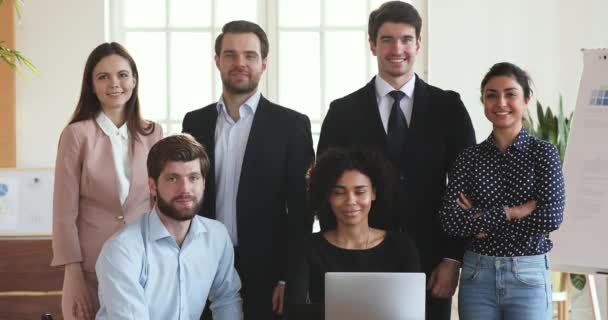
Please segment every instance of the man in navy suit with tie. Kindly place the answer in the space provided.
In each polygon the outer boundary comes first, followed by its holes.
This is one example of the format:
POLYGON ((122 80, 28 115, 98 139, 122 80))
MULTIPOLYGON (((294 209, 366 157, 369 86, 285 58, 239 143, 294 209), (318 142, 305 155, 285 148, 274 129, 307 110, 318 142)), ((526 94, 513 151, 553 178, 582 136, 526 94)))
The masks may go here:
POLYGON ((463 243, 449 238, 442 232, 438 214, 446 184, 447 171, 460 151, 476 142, 470 118, 458 94, 451 91, 445 91, 424 82, 413 70, 416 57, 421 47, 420 33, 422 21, 416 9, 408 3, 397 1, 389 1, 370 14, 368 27, 369 43, 373 54, 377 57, 378 75, 362 88, 342 98, 333 101, 323 122, 317 151, 319 155, 328 148, 334 146, 363 146, 378 149, 391 159, 395 169, 397 190, 391 211, 384 216, 370 216, 370 223, 378 227, 406 230, 413 238, 420 252, 421 264, 428 280, 427 319, 450 319, 451 298, 458 283, 458 271, 463 253, 463 243))
POLYGON ((307 116, 269 101, 258 91, 259 80, 266 67, 269 46, 266 34, 257 24, 246 21, 233 21, 225 24, 215 43, 215 63, 220 73, 223 84, 222 96, 218 102, 188 113, 183 120, 183 131, 191 134, 206 147, 211 163, 210 173, 205 186, 205 200, 200 214, 221 221, 226 225, 235 248, 235 265, 242 281, 243 312, 246 320, 267 320, 282 312, 288 266, 295 260, 295 256, 305 244, 312 231, 312 216, 307 209, 306 184, 305 178, 307 170, 314 159, 310 121, 307 116))

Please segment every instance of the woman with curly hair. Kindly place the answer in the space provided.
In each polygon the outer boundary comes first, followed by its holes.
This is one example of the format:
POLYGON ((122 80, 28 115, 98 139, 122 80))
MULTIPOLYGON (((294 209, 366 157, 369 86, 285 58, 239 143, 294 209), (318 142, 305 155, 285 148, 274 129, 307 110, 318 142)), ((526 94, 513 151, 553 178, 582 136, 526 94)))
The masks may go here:
POLYGON ((387 231, 371 227, 368 222, 369 216, 381 214, 386 207, 387 198, 391 196, 388 173, 390 164, 378 153, 366 150, 334 148, 330 149, 320 156, 311 174, 310 196, 311 206, 321 225, 321 232, 313 234, 309 248, 304 252, 294 273, 294 278, 289 283, 287 287, 290 304, 319 303, 324 302, 324 276, 326 272, 420 272, 420 265, 417 249, 406 233, 387 231))

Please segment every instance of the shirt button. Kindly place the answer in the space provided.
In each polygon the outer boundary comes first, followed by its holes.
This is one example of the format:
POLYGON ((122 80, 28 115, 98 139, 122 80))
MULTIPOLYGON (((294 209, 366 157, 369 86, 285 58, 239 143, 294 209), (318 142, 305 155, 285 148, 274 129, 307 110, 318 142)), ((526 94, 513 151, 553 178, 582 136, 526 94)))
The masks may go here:
POLYGON ((123 221, 124 223, 124 216, 123 215, 120 215, 116 216, 116 219, 119 221, 123 221))

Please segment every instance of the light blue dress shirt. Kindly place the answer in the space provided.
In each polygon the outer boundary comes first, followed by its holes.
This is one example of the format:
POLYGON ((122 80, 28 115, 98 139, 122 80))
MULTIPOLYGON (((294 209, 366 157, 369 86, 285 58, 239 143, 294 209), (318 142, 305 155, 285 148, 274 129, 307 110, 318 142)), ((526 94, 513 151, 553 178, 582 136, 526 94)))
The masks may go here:
POLYGON ((225 227, 219 222, 198 216, 194 217, 181 249, 161 221, 155 209, 138 220, 130 224, 110 238, 104 245, 96 264, 96 271, 99 283, 99 296, 100 308, 95 319, 102 320, 117 320, 130 319, 137 320, 156 319, 160 320, 179 319, 199 320, 207 299, 211 300, 211 309, 216 320, 228 320, 243 319, 242 310, 242 301, 239 294, 241 286, 240 278, 234 268, 234 251, 225 227))
POLYGON ((215 136, 215 163, 216 201, 216 219, 224 223, 227 229, 234 246, 238 246, 237 223, 237 196, 243 160, 254 116, 260 99, 261 93, 258 91, 247 100, 239 108, 240 119, 236 122, 230 117, 222 97, 217 104, 218 116, 216 123, 215 136))

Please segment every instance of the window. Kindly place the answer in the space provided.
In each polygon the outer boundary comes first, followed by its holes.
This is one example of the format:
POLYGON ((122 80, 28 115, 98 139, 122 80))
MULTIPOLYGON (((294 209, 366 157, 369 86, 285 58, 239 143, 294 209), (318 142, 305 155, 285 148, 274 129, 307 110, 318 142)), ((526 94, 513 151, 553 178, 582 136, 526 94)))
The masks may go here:
MULTIPOLYGON (((109 0, 109 33, 111 39, 123 43, 135 58, 140 73, 139 88, 144 116, 160 123, 168 134, 181 131, 181 121, 186 112, 199 108, 218 100, 221 93, 221 81, 214 64, 214 41, 223 24, 231 20, 242 19, 258 23, 268 34, 270 45, 267 71, 260 84, 263 94, 273 101, 306 114, 310 117, 316 145, 322 121, 330 102, 363 86, 377 72, 375 58, 371 55, 367 41, 367 21, 369 13, 381 4, 382 0, 197 0, 109 0)), ((425 78, 426 54, 424 50, 418 57, 417 73, 425 78)), ((414 2, 425 22, 425 0, 414 2)))

